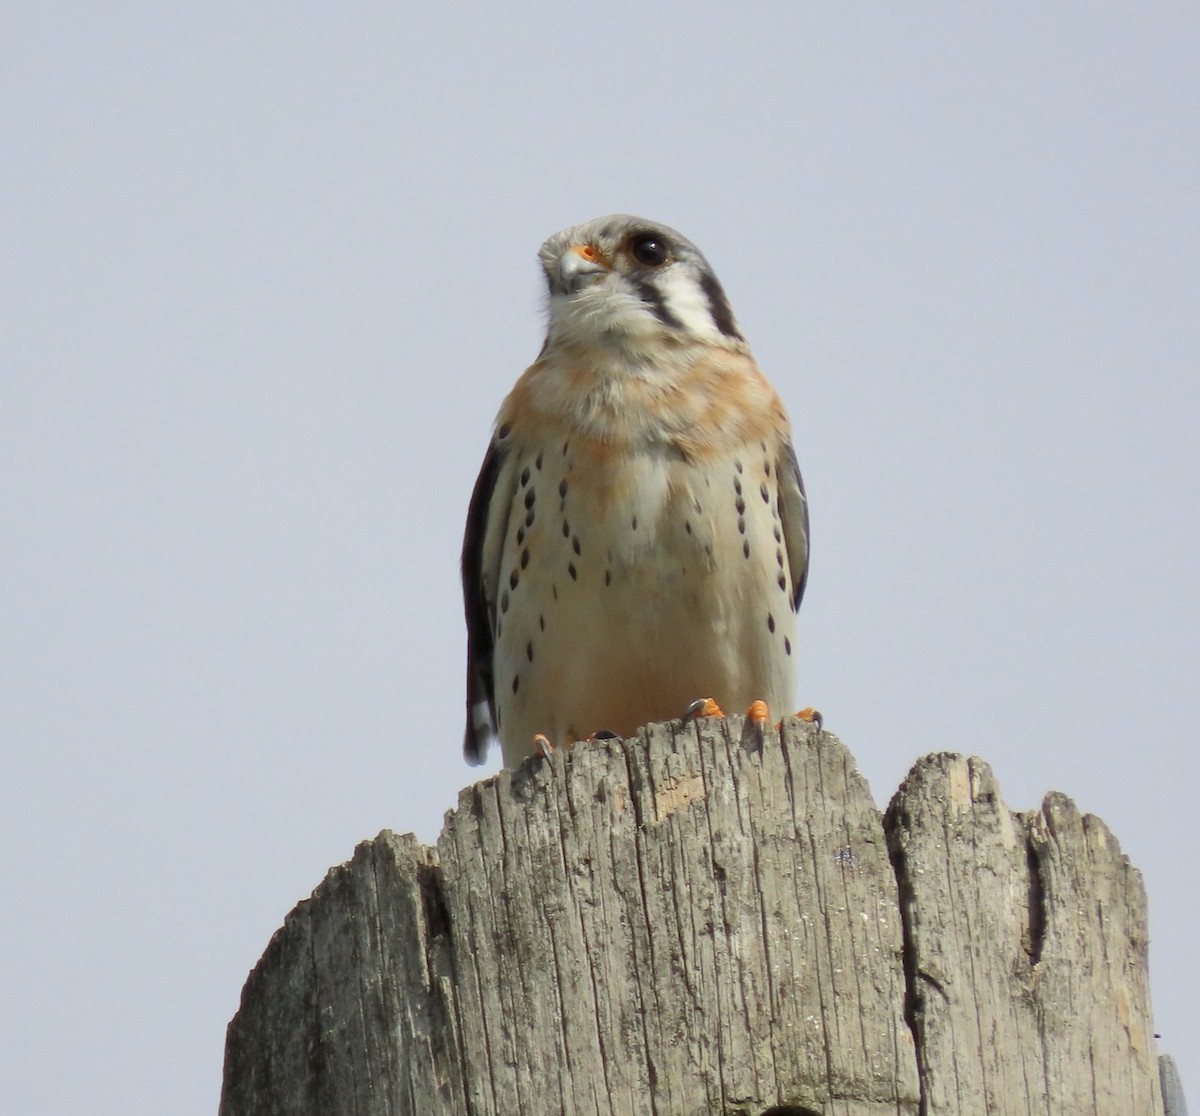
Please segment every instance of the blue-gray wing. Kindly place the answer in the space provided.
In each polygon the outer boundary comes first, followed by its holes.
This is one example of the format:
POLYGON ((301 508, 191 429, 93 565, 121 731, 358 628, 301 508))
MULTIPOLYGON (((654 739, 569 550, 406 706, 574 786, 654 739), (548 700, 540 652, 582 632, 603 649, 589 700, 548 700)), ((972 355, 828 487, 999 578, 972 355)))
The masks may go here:
POLYGON ((794 448, 789 440, 785 445, 776 465, 780 496, 780 513, 784 538, 784 546, 793 590, 792 606, 795 611, 799 609, 807 579, 809 556, 809 523, 808 504, 794 448))
POLYGON ((504 467, 508 454, 493 441, 485 457, 472 494, 467 517, 461 559, 462 582, 467 633, 466 726, 464 740, 464 757, 471 764, 483 764, 490 743, 496 736, 493 666, 497 593, 502 543, 507 527, 512 495, 504 489, 501 479, 507 471, 504 467))

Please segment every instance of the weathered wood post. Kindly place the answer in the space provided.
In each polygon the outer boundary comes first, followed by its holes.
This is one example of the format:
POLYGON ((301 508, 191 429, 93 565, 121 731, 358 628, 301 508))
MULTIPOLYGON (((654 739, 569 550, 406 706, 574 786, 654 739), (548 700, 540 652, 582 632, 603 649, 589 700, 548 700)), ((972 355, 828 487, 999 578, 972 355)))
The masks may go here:
POLYGON ((616 1114, 667 1116, 879 1116, 884 1113, 1182 1116, 1182 1097, 1165 1109, 1150 1019, 1145 901, 1141 881, 1104 825, 1056 793, 1029 814, 1009 812, 985 763, 949 754, 920 760, 881 818, 847 750, 831 735, 794 720, 762 739, 733 719, 652 725, 634 738, 585 745, 465 789, 434 850, 387 832, 364 844, 289 915, 248 980, 228 1037, 221 1116, 616 1114))

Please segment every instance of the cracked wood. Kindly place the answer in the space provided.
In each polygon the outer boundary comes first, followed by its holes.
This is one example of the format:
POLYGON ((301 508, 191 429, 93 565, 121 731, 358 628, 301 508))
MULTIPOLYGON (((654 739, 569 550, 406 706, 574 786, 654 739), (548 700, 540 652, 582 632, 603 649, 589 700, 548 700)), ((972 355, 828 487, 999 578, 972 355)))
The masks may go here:
POLYGON ((434 850, 387 832, 364 844, 288 917, 249 979, 228 1036, 221 1116, 564 1113, 663 1116, 762 1116, 767 1110, 840 1116, 988 1113, 1163 1113, 1147 993, 1145 904, 1140 880, 1100 821, 1080 815, 1065 796, 1051 795, 1038 813, 1011 814, 982 761, 935 755, 919 762, 882 819, 848 752, 833 736, 795 720, 761 738, 733 719, 653 725, 630 739, 588 743, 465 789, 434 850))

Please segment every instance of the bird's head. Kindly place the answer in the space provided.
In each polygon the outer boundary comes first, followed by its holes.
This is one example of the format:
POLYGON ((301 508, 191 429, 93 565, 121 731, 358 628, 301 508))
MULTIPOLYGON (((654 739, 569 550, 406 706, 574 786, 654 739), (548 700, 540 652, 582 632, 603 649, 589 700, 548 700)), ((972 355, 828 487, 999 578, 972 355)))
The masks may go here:
POLYGON ((549 339, 591 344, 604 343, 633 348, 671 338, 740 347, 745 344, 724 291, 702 253, 684 236, 664 225, 627 214, 597 218, 554 234, 543 245, 538 255, 547 281, 549 297, 549 339))

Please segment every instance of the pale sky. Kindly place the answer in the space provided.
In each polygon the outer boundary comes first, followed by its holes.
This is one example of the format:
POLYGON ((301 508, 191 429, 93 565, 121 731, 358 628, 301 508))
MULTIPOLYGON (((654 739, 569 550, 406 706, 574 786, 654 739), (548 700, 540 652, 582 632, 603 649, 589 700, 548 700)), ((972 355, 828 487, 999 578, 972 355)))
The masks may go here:
POLYGON ((531 5, 13 3, 0 12, 0 504, 3 520, 0 831, 7 908, 0 935, 0 1078, 11 1113, 213 1114, 218 1100, 224 1035, 245 978, 283 918, 357 842, 386 827, 433 841, 460 788, 482 775, 460 760, 464 647, 457 567, 463 516, 497 405, 542 339, 537 247, 551 231, 611 211, 630 211, 676 226, 709 256, 764 369, 789 407, 812 508, 813 564, 800 622, 798 693, 850 747, 882 808, 917 755, 953 749, 990 762, 1012 809, 1032 809, 1053 788, 1104 819, 1147 881, 1156 1030, 1200 1106, 1195 818, 1200 443, 1200 8, 1183 4, 1035 3, 531 5))

